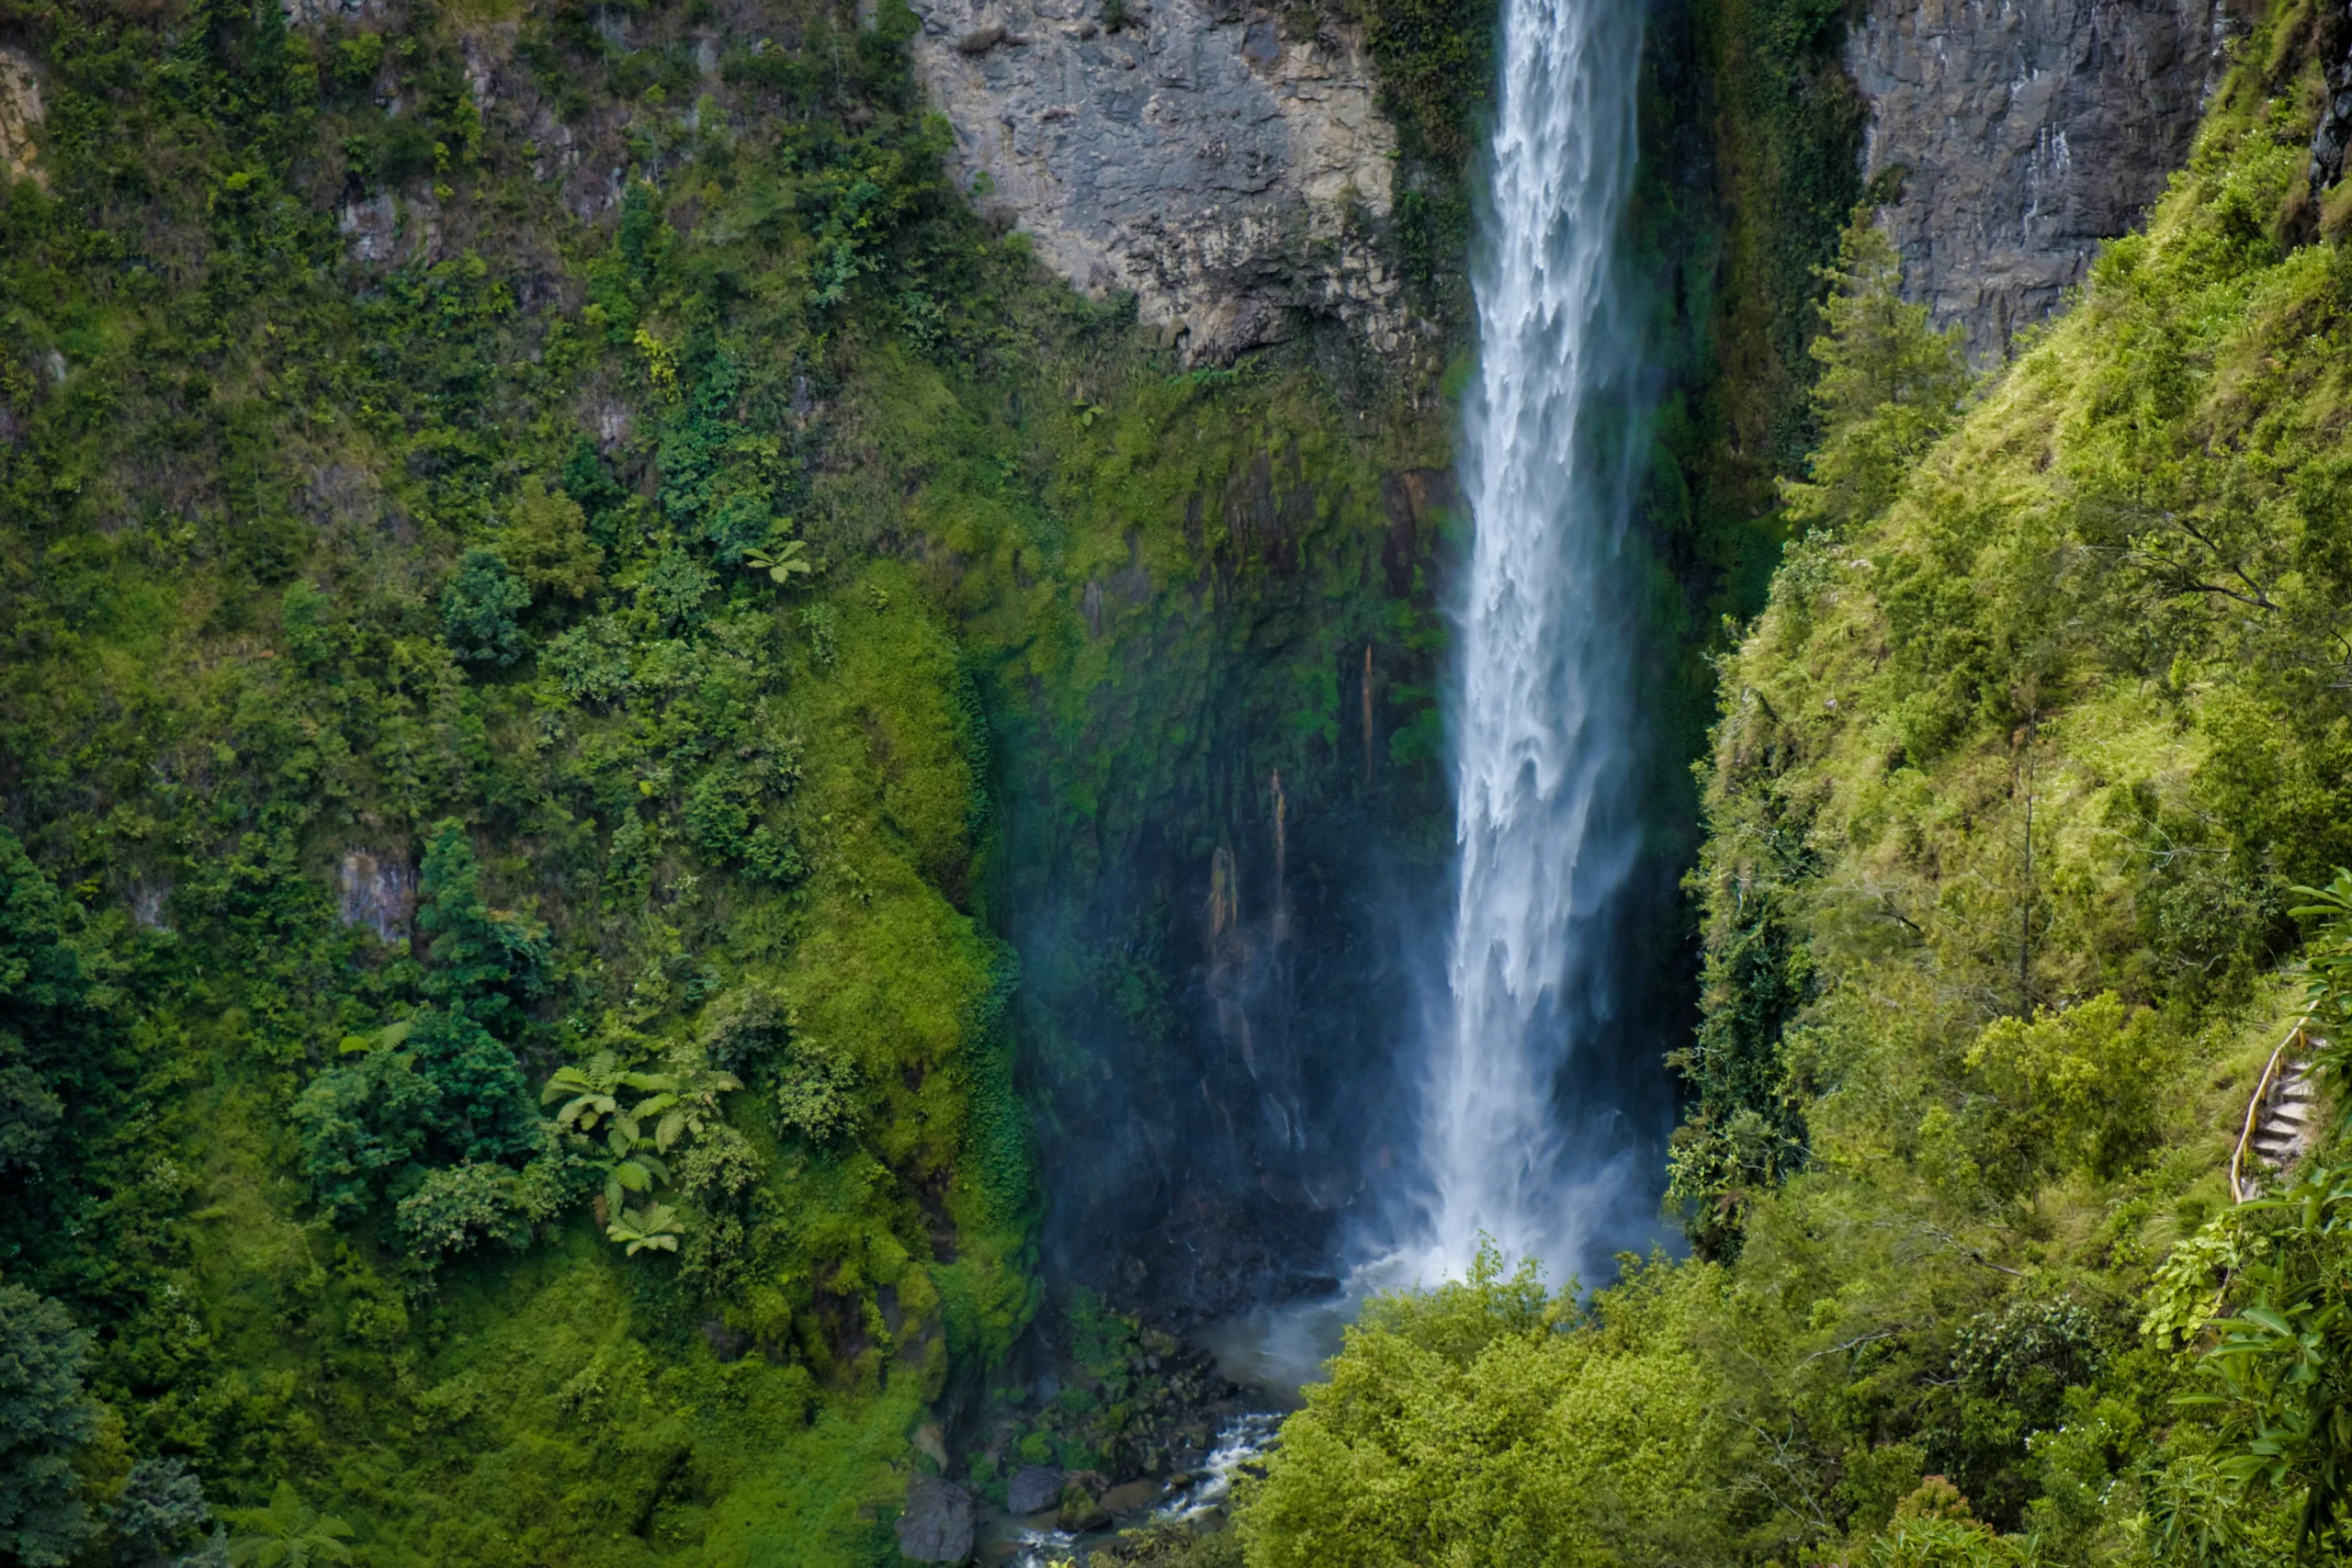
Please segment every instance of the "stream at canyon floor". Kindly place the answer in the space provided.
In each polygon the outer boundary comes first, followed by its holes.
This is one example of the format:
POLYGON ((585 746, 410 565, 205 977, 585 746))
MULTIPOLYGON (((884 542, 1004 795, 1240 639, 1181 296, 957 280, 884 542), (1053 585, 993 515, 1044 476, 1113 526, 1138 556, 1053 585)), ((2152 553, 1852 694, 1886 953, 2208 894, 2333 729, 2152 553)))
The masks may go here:
POLYGON ((1048 1513, 1021 1518, 991 1508, 983 1518, 979 1548, 982 1563, 1011 1568, 1064 1568, 1089 1550, 1114 1538, 1121 1529, 1151 1524, 1199 1527, 1216 1518, 1229 1504, 1235 1480, 1250 1466, 1261 1461, 1276 1443, 1282 1415, 1271 1410, 1243 1410, 1227 1417, 1219 1427, 1208 1454, 1197 1468, 1175 1475, 1139 1508, 1114 1513, 1112 1524, 1099 1530, 1081 1532, 1062 1529, 1048 1513))

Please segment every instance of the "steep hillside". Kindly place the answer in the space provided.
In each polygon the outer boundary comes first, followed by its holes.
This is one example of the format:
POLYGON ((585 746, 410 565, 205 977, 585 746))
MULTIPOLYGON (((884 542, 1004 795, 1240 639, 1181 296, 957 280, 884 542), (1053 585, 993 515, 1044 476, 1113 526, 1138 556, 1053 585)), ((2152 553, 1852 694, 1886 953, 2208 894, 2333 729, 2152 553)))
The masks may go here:
POLYGON ((2279 1562, 2340 1553, 2343 1469, 2340 1185, 2330 1134, 2285 1205, 2235 1206, 2228 1175, 2258 1078, 2308 1009, 2317 1017, 2284 1055, 2312 1055, 2334 1094, 2346 1000, 2341 895, 2298 893, 2349 861, 2346 688, 2352 262, 2322 118, 2344 42, 2333 19, 2289 6, 2254 29, 2148 230, 2104 250, 2076 306, 1957 412, 1962 346, 1897 293, 1896 256, 1865 214, 1848 238, 1820 341, 1810 479, 1783 491, 1798 531, 1763 611, 1723 660, 1703 859, 1691 882, 1706 919, 1703 1021, 1683 1064, 1693 1099, 1674 1166, 1694 1259, 1640 1264, 1588 1306, 1502 1274, 1370 1311, 1243 1516, 1252 1563, 1435 1561, 2279 1562))
MULTIPOLYGON (((1038 1154, 1084 1148, 1129 1235, 1166 1218, 1190 1125, 1106 1133, 1093 1100, 1124 1067, 1117 1040, 1068 1044, 1058 995, 1110 996, 1137 1051, 1187 1043, 1165 985, 1214 937, 1191 911, 1238 863, 1232 918, 1261 933, 1291 897, 1290 964, 1344 943, 1352 819, 1420 820, 1431 798, 1428 558, 1444 520, 1442 430, 1426 389, 1291 356, 1191 367, 1116 302, 1086 302, 976 216, 908 74, 911 15, 808 6, 182 6, 0 10, 15 180, 0 191, 0 1056, 10 1104, 0 1135, 0 1299, 11 1347, 57 1373, 12 1436, 32 1490, 5 1504, 19 1561, 185 1550, 202 1510, 283 1505, 239 1529, 302 1537, 323 1507, 369 1562, 888 1561, 908 1478, 945 1455, 926 1424, 967 1419, 1041 1300, 1038 1154), (1133 929, 1069 945, 1108 886, 1133 929), (1027 986, 1009 938, 1039 932, 1027 986)), ((1337 1118, 1331 1090, 1295 1058, 1213 1063, 1208 1093, 1110 1099, 1242 1125, 1199 1162, 1250 1190, 1288 1180, 1206 1289, 1245 1292, 1329 1206, 1255 1112, 1280 1072, 1303 1125, 1337 1118)), ((1233 1226, 1208 1203, 1165 1234, 1211 1244, 1233 1226)))

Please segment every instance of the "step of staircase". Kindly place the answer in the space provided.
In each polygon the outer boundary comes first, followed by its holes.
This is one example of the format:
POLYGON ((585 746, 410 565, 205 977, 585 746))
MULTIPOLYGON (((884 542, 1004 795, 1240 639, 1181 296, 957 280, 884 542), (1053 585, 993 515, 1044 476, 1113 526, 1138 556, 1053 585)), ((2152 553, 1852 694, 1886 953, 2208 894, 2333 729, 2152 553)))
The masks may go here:
MULTIPOLYGON (((2242 1147, 2251 1157, 2243 1174, 2250 1185, 2239 1189, 2239 1198, 2252 1197, 2258 1172, 2252 1162, 2258 1161, 2260 1173, 2282 1176, 2308 1152, 2321 1124, 2320 1090, 2308 1057, 2280 1062, 2265 1096, 2248 1113, 2253 1122, 2252 1134, 2242 1147)), ((2290 1038, 2290 1048, 2300 1043, 2305 1051, 2324 1045, 2324 1042, 2306 1037, 2299 1041, 2290 1038)))

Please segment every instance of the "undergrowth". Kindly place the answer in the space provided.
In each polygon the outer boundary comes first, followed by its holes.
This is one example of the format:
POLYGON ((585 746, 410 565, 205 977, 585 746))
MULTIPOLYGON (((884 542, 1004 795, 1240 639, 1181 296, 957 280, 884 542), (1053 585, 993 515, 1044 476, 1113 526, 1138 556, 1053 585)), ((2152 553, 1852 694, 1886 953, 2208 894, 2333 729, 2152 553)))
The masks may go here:
POLYGON ((83 1468, 22 1561, 134 1550, 132 1497, 176 1496, 154 1550, 190 1549, 204 1516, 286 1540, 343 1520, 360 1562, 887 1562, 920 1425, 957 1408, 1027 1325, 1038 1297, 1033 1109, 1097 1068, 1035 1021, 1069 977, 1024 979, 1003 934, 1018 909, 1069 921, 1147 830, 1204 862, 1279 765, 1302 800, 1340 790, 1410 817, 1429 797, 1431 514, 1398 523, 1392 475, 1442 464, 1442 433, 1407 388, 1336 388, 1288 359, 1195 372, 1162 359, 1119 305, 1078 298, 969 212, 902 58, 911 14, 886 5, 866 28, 827 6, 396 6, 345 15, 195 0, 169 10, 9 5, 0 23, 42 71, 39 174, 0 192, 0 814, 6 820, 0 1273, 88 1334, 51 1435, 83 1468), (1339 684, 1379 647, 1378 756, 1339 684), (1208 714, 1204 733, 1137 737, 1169 711, 1208 714))

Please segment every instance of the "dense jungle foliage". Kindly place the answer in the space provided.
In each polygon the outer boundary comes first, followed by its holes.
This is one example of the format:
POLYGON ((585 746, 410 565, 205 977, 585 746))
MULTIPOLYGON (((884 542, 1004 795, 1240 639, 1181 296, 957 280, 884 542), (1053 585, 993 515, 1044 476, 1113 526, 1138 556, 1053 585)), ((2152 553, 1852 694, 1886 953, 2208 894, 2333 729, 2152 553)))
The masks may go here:
POLYGON ((1239 1523, 1252 1564, 1450 1562, 2277 1563, 2341 1560, 2352 1546, 2346 1173, 2336 1124, 2352 1031, 2346 605, 2352 604, 2352 251, 2344 243, 2345 190, 2308 187, 2326 23, 2286 5, 2243 39, 2195 151, 2145 230, 2106 249, 2075 308, 1973 389, 1957 344, 1899 298, 1897 262, 1863 208, 1848 231, 1819 319, 1809 468, 1781 487, 1792 542, 1763 610, 1723 659, 1702 860, 1690 881, 1705 923, 1702 1021, 1680 1063, 1691 1093, 1673 1178, 1695 1257, 1639 1260, 1588 1302, 1493 1258, 1467 1283, 1374 1304, 1300 1415, 1239 1523), (2262 1201, 2235 1204, 2227 1175, 2253 1091, 2279 1044, 2306 1019, 2329 1106, 2315 1153, 2262 1201))
MULTIPOLYGON (((1164 1014, 1148 969, 1117 951, 1023 984, 1001 924, 1024 888, 1083 878, 1143 823, 1205 857, 1222 827, 1205 774, 1215 735, 1167 731, 1155 716, 1194 712, 1258 738, 1218 755, 1244 796, 1269 770, 1421 802, 1433 781, 1429 588, 1393 547, 1386 477, 1444 461, 1444 427, 1426 389, 1346 378, 1301 352, 1203 368, 1167 361, 1121 303, 1081 299, 973 215, 907 72, 908 12, 800 5, 56 6, 8 0, 0 44, 39 63, 38 154, 0 198, 0 1555, 29 1564, 240 1555, 369 1562, 880 1562, 934 1410, 971 1400, 1038 1307, 1033 1131, 1063 1078, 1105 1070, 1035 1019, 1075 988, 1164 1014), (1379 645, 1381 766, 1344 722, 1340 681, 1379 645)), ((1024 1448, 1083 1466, 1103 1422, 1081 1410, 1024 1448)), ((1130 1326, 1103 1365, 1145 1359, 1130 1326)))
MULTIPOLYGON (((1228 367, 1172 361, 1120 303, 1081 299, 975 216, 907 71, 908 12, 790 0, 0 3, 0 48, 40 63, 39 155, 0 197, 0 1558, 62 1562, 887 1563, 910 1474, 940 1467, 939 1413, 993 1405, 989 1374, 1040 1312, 1056 1314, 1089 1377, 958 1476, 1001 1494, 1001 1461, 1100 1464, 1166 1343, 1081 1292, 1046 1303, 1035 1140, 1086 1137, 1103 1019, 1148 1044, 1179 1030, 1148 919, 1106 934, 1081 893, 1148 832, 1204 859, 1281 774, 1341 835, 1437 820, 1433 535, 1397 536, 1392 479, 1447 464, 1444 404, 1313 337, 1228 367), (1376 648, 1380 713, 1356 728, 1350 673, 1376 648), (1054 939, 1025 975, 1004 939, 1017 911, 1054 939)), ((1838 64, 1839 9, 1813 0, 1717 0, 1656 15, 1634 234, 1668 372, 1645 506, 1662 647, 1650 696, 1668 735, 1714 723, 1697 873, 1705 967, 1674 1188, 1697 1258, 1640 1260, 1590 1301, 1506 1270, 1369 1310, 1231 1535, 1137 1543, 1136 1563, 2281 1561, 2343 1550, 2346 1203, 2332 1153, 2276 1203, 2233 1207, 2222 1172, 2254 1078, 2307 1005, 2348 1042, 2343 903, 2346 832, 2346 263, 2336 194, 2302 188, 2319 85, 2311 11, 2289 6, 2257 31, 2149 233, 2112 246, 2075 310, 1984 389, 1897 293, 1894 260, 1853 211, 1860 107, 1838 64), (1762 609, 1708 671, 1700 627, 1762 609)), ((1405 164, 1392 238, 1420 307, 1458 334, 1493 8, 1477 0, 1358 0, 1405 164)))

